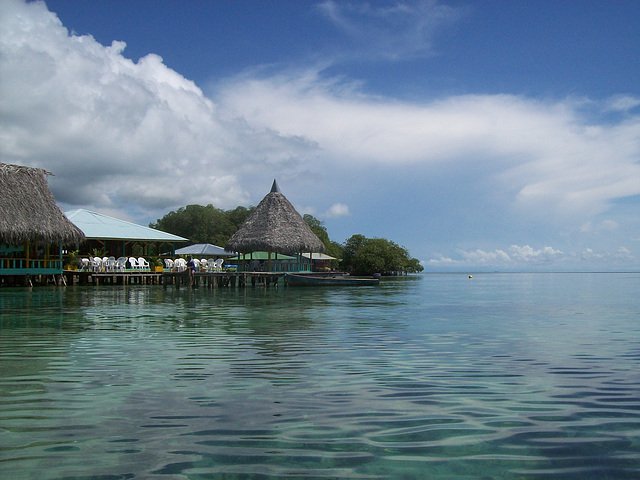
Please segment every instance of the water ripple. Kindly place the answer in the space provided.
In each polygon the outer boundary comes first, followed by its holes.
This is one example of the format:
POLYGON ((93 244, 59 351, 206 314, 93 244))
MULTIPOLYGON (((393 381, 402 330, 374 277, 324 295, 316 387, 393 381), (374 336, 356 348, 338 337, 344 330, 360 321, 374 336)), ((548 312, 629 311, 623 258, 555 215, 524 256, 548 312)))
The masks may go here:
MULTIPOLYGON (((297 478, 320 479, 400 479, 617 480, 640 479, 640 361, 637 318, 640 302, 634 295, 619 294, 620 285, 613 279, 554 276, 490 276, 463 282, 452 275, 393 280, 376 289, 297 291, 286 289, 195 291, 131 287, 77 288, 0 292, 0 452, 2 478, 98 480, 127 478, 196 480, 297 478)), ((640 276, 626 279, 625 288, 638 288, 640 276)))

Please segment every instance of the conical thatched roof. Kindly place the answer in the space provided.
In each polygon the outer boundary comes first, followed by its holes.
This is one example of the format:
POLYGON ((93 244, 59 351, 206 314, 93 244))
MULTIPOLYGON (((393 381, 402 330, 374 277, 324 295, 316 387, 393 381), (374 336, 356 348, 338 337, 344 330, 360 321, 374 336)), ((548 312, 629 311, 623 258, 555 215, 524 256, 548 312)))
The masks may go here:
POLYGON ((268 251, 282 253, 288 255, 294 255, 300 252, 324 252, 324 244, 312 231, 297 211, 280 191, 276 181, 274 180, 271 192, 267 194, 241 227, 231 238, 225 247, 225 250, 246 253, 254 251, 268 251))
POLYGON ((47 183, 46 177, 49 173, 41 169, 12 165, 0 163, 0 242, 10 245, 18 245, 28 242, 40 245, 51 244, 75 245, 84 241, 85 237, 82 231, 69 221, 62 211, 57 205, 47 183))

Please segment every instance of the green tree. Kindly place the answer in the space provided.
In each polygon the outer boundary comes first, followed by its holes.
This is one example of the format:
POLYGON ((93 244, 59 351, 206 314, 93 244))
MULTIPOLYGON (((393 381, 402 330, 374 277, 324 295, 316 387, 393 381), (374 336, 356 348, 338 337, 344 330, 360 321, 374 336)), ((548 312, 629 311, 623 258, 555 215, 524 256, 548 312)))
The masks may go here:
MULTIPOLYGON (((339 243, 334 241, 330 241, 328 245, 327 244, 324 253, 333 257, 340 260, 344 258, 344 251, 342 245, 339 243)), ((332 265, 337 268, 340 262, 336 261, 336 265, 332 265)))
POLYGON ((304 214, 303 219, 309 226, 313 233, 322 241, 326 248, 330 241, 328 233, 323 221, 320 220, 309 214, 304 214))
MULTIPOLYGON (((340 259, 343 257, 343 251, 342 247, 339 243, 330 240, 328 233, 323 221, 320 220, 309 214, 305 214, 303 217, 304 221, 308 224, 313 233, 322 241, 325 247, 324 254, 340 259)), ((339 263, 337 260, 332 267, 337 268, 339 263)))
POLYGON ((417 259, 411 258, 407 249, 393 242, 383 238, 377 238, 369 239, 359 234, 351 237, 344 243, 344 256, 343 267, 355 275, 369 275, 375 273, 387 274, 402 273, 416 273, 424 270, 417 259))
POLYGON ((239 206, 234 209, 225 212, 229 221, 233 227, 233 231, 230 236, 238 230, 246 220, 255 207, 245 208, 247 207, 239 206))
POLYGON ((169 212, 155 223, 150 224, 151 227, 189 239, 193 243, 210 243, 224 247, 228 240, 244 222, 252 210, 244 207, 238 207, 232 210, 224 211, 209 204, 205 206, 199 205, 188 205, 177 210, 169 212))
POLYGON ((356 234, 346 240, 343 246, 343 262, 342 266, 346 269, 350 269, 354 264, 356 260, 356 256, 357 252, 361 249, 367 240, 365 236, 360 234, 356 234))

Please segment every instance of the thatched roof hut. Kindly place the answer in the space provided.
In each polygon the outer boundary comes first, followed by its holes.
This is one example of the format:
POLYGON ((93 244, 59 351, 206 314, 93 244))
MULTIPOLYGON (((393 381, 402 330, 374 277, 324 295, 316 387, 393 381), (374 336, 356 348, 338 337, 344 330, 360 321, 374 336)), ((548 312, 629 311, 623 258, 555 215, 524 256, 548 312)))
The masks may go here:
POLYGON ((246 253, 256 251, 263 251, 276 252, 288 255, 295 255, 301 252, 324 252, 324 244, 311 230, 309 226, 281 192, 275 179, 271 191, 267 194, 241 227, 231 238, 225 246, 225 250, 246 253))
POLYGON ((0 163, 0 243, 11 245, 20 245, 26 243, 30 243, 38 245, 55 244, 61 244, 70 246, 81 243, 85 238, 83 232, 70 222, 56 203, 53 195, 48 186, 46 175, 52 175, 41 169, 0 163))

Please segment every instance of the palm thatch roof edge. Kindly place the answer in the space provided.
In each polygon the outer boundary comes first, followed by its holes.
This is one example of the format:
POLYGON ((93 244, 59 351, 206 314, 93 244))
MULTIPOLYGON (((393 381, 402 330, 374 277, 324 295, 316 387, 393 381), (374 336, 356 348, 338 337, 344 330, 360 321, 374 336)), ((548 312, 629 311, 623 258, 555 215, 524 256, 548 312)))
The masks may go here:
POLYGON ((0 242, 10 245, 20 245, 28 242, 40 245, 51 244, 75 245, 85 241, 85 236, 81 230, 69 221, 55 201, 54 197, 48 186, 46 175, 52 175, 43 169, 0 163, 0 227, 0 242))

